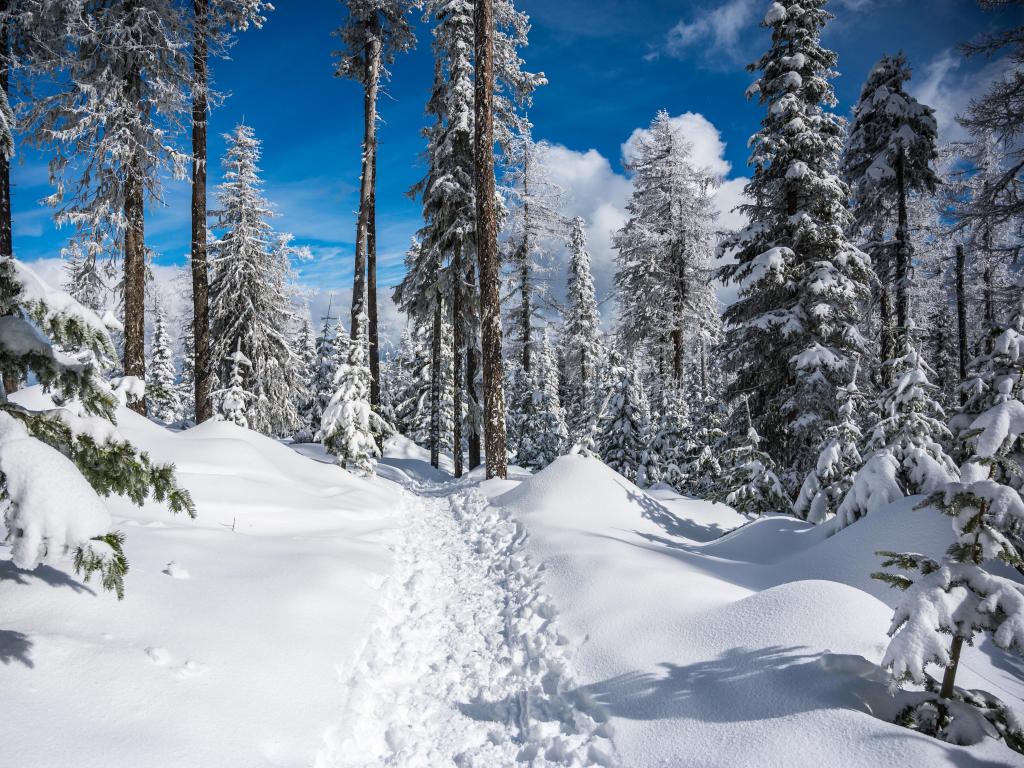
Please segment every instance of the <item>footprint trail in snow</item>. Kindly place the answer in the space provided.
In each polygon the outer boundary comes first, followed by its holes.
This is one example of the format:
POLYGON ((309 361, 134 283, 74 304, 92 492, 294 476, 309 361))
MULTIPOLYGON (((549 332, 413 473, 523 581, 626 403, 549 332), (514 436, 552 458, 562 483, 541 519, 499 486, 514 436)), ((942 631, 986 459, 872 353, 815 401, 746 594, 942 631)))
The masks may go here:
POLYGON ((345 707, 338 726, 328 734, 316 768, 455 766, 470 768, 501 768, 505 766, 616 766, 608 725, 597 707, 573 691, 567 641, 555 630, 555 611, 543 592, 539 568, 523 553, 525 530, 500 509, 488 506, 480 492, 471 489, 446 497, 402 496, 408 520, 394 549, 394 570, 383 589, 381 615, 349 677, 345 707))

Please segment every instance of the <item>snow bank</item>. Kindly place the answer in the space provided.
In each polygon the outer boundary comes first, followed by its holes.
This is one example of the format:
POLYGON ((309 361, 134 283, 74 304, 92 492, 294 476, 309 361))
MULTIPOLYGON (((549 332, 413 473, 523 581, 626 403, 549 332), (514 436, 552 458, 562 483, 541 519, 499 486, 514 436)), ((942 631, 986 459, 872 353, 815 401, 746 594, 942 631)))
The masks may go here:
MULTIPOLYGON (((579 648, 575 663, 581 691, 609 714, 623 765, 878 767, 883 766, 1024 765, 1022 757, 992 740, 968 749, 948 745, 888 723, 896 708, 878 664, 885 649, 893 597, 886 586, 869 579, 880 564, 876 549, 908 549, 927 552, 948 540, 948 521, 933 511, 912 509, 920 499, 903 500, 835 534, 833 525, 816 527, 785 517, 766 517, 713 540, 694 532, 707 525, 708 504, 655 491, 662 501, 634 487, 594 460, 566 456, 535 476, 492 498, 526 524, 530 554, 546 563, 545 588, 560 611, 560 627, 579 648)), ((960 673, 965 685, 987 688, 1022 710, 1018 661, 986 645, 965 654, 960 673)))
MULTIPOLYGON (((140 509, 119 498, 105 501, 114 526, 127 534, 125 549, 131 563, 124 602, 76 580, 67 563, 26 573, 14 568, 9 547, 0 544, 0 687, 4 692, 4 716, 0 718, 1 764, 28 768, 142 766, 147 768, 311 766, 340 710, 339 672, 355 658, 370 628, 382 581, 392 562, 385 546, 396 524, 397 490, 390 483, 357 479, 337 467, 306 459, 282 444, 226 423, 209 423, 175 434, 123 408, 118 413, 118 431, 157 460, 177 463, 180 483, 192 492, 199 511, 196 521, 170 515, 157 504, 140 509)), ((17 399, 46 399, 36 391, 17 392, 17 399)))

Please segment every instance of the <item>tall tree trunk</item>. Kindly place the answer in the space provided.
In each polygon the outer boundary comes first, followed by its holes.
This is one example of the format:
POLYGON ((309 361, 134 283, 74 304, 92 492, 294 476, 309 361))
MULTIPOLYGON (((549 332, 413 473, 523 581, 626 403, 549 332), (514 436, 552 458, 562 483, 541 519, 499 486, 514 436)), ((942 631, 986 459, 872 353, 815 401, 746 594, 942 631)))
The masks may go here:
POLYGON ((192 132, 191 259, 193 303, 194 377, 195 415, 197 424, 213 418, 212 387, 213 364, 210 358, 209 300, 209 272, 207 252, 207 191, 208 35, 209 17, 208 0, 194 0, 193 82, 192 132))
POLYGON ((461 247, 457 244, 452 263, 454 279, 457 284, 453 285, 452 296, 453 361, 453 449, 454 477, 459 478, 463 473, 462 434, 462 396, 464 385, 462 370, 462 362, 463 346, 461 293, 464 288, 460 284, 462 277, 461 260, 461 247))
POLYGON ((377 287, 377 252, 375 196, 376 180, 376 150, 373 155, 371 167, 372 179, 370 190, 370 198, 367 223, 367 284, 369 364, 371 375, 371 406, 379 411, 381 386, 380 372, 377 287))
MULTIPOLYGON (((146 263, 145 265, 143 160, 137 148, 127 164, 124 185, 124 213, 126 224, 124 239, 124 272, 123 291, 124 313, 124 354, 123 363, 124 375, 145 378, 145 345, 144 328, 146 263)), ((138 103, 141 98, 141 73, 136 69, 128 75, 127 88, 132 103, 138 103)), ((145 399, 130 404, 131 408, 144 415, 146 411, 145 399)))
POLYGON ((521 357, 521 364, 524 372, 529 373, 531 365, 531 318, 532 314, 531 297, 531 277, 528 259, 528 249, 524 241, 523 252, 523 257, 520 267, 521 295, 521 312, 519 320, 522 346, 521 357))
MULTIPOLYGON (((10 176, 10 159, 0 152, 0 258, 13 258, 10 176)), ((9 65, 10 45, 8 24, 4 23, 0 31, 0 85, 9 98, 9 65)), ((19 376, 13 372, 3 371, 3 388, 6 393, 15 392, 20 386, 19 376)), ((1 0, 0 11, 6 12, 9 7, 9 0, 1 0)))
POLYGON ((673 348, 673 362, 672 371, 674 382, 677 387, 681 385, 683 380, 684 340, 684 335, 681 328, 677 328, 672 331, 671 335, 673 348))
MULTIPOLYGON (((468 453, 468 468, 472 470, 481 465, 481 436, 477 426, 476 414, 479 413, 479 401, 477 387, 477 375, 479 368, 475 333, 469 333, 465 339, 465 357, 466 379, 467 409, 470 417, 467 421, 468 427, 467 443, 468 453)), ((465 278, 467 286, 477 286, 476 270, 472 259, 466 259, 466 269, 465 278)))
POLYGON ((381 62, 381 31, 375 14, 364 53, 364 131, 360 191, 360 201, 355 248, 353 289, 350 334, 353 341, 362 338, 362 317, 367 314, 366 300, 367 296, 367 246, 371 204, 373 195, 376 143, 376 108, 381 62))
POLYGON ((910 281, 909 277, 910 267, 909 229, 906 198, 905 171, 905 158, 902 148, 896 158, 896 179, 898 199, 898 219, 896 236, 895 281, 897 324, 901 338, 906 339, 910 321, 910 281))
POLYGON ((430 420, 430 464, 435 468, 439 468, 440 446, 440 417, 442 374, 442 346, 441 342, 442 324, 442 304, 438 298, 435 304, 432 330, 430 403, 431 407, 430 420))
MULTIPOLYGON (((961 383, 967 379, 968 359, 967 302, 965 282, 965 250, 962 244, 957 244, 956 249, 955 274, 957 314, 958 364, 959 376, 961 383)), ((967 399, 967 393, 961 390, 960 397, 961 405, 965 404, 967 399)))
POLYGON ((493 95, 494 87, 493 54, 493 35, 494 31, 493 0, 476 0, 474 7, 474 26, 475 76, 474 86, 476 217, 481 309, 481 335, 484 388, 484 430, 487 478, 507 477, 506 435, 500 300, 500 267, 497 240, 497 218, 494 167, 493 95))

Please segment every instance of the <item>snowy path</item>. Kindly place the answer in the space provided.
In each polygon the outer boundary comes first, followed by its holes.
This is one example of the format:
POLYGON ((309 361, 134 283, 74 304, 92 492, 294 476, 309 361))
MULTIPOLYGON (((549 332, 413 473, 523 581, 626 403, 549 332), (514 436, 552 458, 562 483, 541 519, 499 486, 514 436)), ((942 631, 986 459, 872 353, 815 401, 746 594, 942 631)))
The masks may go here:
POLYGON ((383 588, 378 622, 346 681, 347 699, 338 727, 328 734, 316 768, 353 768, 357 766, 467 766, 487 768, 506 766, 608 766, 616 764, 603 716, 574 695, 565 639, 554 628, 554 610, 541 590, 540 569, 522 552, 525 536, 520 526, 501 511, 488 506, 479 491, 451 486, 446 496, 443 489, 402 496, 407 521, 394 547, 394 570, 383 588))

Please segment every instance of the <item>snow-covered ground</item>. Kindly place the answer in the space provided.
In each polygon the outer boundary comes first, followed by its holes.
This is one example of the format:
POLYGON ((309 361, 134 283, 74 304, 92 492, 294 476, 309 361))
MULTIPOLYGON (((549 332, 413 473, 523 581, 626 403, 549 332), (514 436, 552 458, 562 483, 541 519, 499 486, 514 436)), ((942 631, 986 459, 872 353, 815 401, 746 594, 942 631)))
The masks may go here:
MULTIPOLYGON (((140 510, 118 499, 109 503, 132 563, 124 603, 56 567, 19 573, 0 545, 0 688, 4 690, 0 765, 22 768, 192 767, 513 766, 943 766, 1024 766, 1022 757, 991 740, 968 749, 947 745, 885 722, 896 707, 879 670, 894 594, 870 577, 883 547, 937 553, 947 539, 949 522, 903 501, 839 532, 771 516, 751 524, 726 506, 681 497, 664 487, 643 492, 592 458, 564 457, 535 476, 516 470, 508 481, 452 480, 406 440, 393 440, 376 479, 360 480, 331 464, 317 445, 289 447, 226 423, 208 423, 177 435, 122 409, 120 431, 159 460, 173 460, 198 505, 199 519, 174 518, 155 505, 140 510)), ((959 682, 991 691, 1024 712, 1021 661, 985 645, 966 654, 959 682)))

